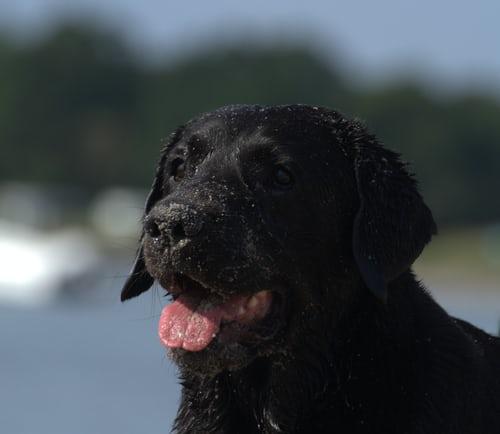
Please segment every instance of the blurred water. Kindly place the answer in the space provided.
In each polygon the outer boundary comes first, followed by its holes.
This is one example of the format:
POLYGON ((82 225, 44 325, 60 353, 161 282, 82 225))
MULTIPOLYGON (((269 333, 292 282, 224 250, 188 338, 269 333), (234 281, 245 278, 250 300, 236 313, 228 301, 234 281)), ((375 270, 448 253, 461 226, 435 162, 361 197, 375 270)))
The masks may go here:
POLYGON ((489 333, 497 335, 499 331, 500 321, 500 287, 492 284, 486 285, 467 286, 463 285, 455 285, 448 287, 441 284, 439 285, 429 286, 435 299, 452 315, 466 320, 489 333))
MULTIPOLYGON (((0 307, 0 431, 11 434, 74 434, 107 433, 133 434, 142 433, 165 433, 169 431, 178 403, 179 389, 174 368, 166 358, 156 336, 157 319, 162 306, 159 297, 151 293, 125 304, 120 304, 110 300, 118 297, 118 289, 114 289, 105 296, 104 303, 61 302, 46 308, 28 309, 0 307)), ((493 291, 450 291, 441 286, 433 293, 453 314, 457 314, 492 332, 497 330, 497 321, 500 316, 500 293, 493 291)))
POLYGON ((176 381, 174 368, 166 358, 156 336, 157 318, 160 307, 157 302, 153 307, 150 295, 124 305, 114 303, 101 306, 88 304, 60 303, 51 307, 34 309, 0 308, 0 432, 12 434, 69 434, 114 433, 127 434, 168 432, 178 404, 179 388, 176 381))

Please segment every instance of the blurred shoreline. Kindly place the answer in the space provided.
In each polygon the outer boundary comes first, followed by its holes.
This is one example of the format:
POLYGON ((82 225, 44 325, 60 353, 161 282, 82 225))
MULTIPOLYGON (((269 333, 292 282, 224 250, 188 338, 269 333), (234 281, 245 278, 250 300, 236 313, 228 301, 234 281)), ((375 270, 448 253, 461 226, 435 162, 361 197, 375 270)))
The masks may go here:
MULTIPOLYGON (((102 191, 91 201, 70 208, 64 207, 57 195, 27 184, 0 184, 0 256, 3 266, 0 272, 0 303, 43 304, 60 297, 95 298, 111 276, 126 276, 132 263, 140 230, 140 221, 146 191, 117 187, 102 191), (71 223, 61 224, 70 221, 76 213, 80 216, 71 223)), ((500 293, 500 223, 490 225, 443 229, 424 250, 414 267, 419 277, 430 289, 439 288, 457 292, 470 291, 475 294, 500 293)))

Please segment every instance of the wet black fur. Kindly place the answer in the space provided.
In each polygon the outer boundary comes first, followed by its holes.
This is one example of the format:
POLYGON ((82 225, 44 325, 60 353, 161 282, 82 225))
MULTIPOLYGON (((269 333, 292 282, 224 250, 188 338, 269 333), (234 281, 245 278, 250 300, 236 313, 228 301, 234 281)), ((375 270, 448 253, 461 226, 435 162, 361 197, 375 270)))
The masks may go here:
MULTIPOLYGON (((144 214, 159 217, 174 200, 204 211, 204 233, 190 236, 198 248, 190 259, 203 269, 203 262, 216 257, 198 278, 228 292, 246 285, 256 291, 263 282, 287 282, 287 323, 281 334, 263 352, 257 349, 230 368, 208 362, 218 355, 218 347, 197 353, 198 361, 183 363, 183 352, 177 354, 183 388, 182 399, 174 427, 175 433, 357 433, 500 434, 500 340, 446 313, 417 280, 410 267, 435 232, 435 223, 417 190, 415 182, 397 154, 383 148, 363 127, 330 110, 305 106, 260 107, 256 106, 230 106, 202 116, 181 127, 170 139, 162 155, 144 214), (288 191, 261 190, 245 179, 243 153, 225 158, 233 145, 240 153, 254 141, 289 142, 291 156, 302 164, 295 186, 288 191), (176 186, 168 182, 168 157, 176 145, 191 134, 206 130, 214 160, 176 186), (261 257, 251 263, 249 273, 233 269, 234 286, 228 284, 213 269, 229 266, 219 249, 228 249, 227 257, 244 258, 237 249, 244 233, 239 224, 255 227, 261 257), (275 274, 270 276, 260 270, 270 263, 275 274), (224 202, 231 212, 224 214, 216 202, 224 202), (215 196, 210 207, 201 198, 215 196), (235 170, 237 160, 243 169, 235 170)), ((147 234, 143 234, 136 263, 122 293, 123 301, 146 291, 163 272, 162 253, 153 246, 147 234)), ((167 260, 169 266, 193 270, 184 256, 167 260)), ((256 168, 253 178, 261 176, 256 168)))

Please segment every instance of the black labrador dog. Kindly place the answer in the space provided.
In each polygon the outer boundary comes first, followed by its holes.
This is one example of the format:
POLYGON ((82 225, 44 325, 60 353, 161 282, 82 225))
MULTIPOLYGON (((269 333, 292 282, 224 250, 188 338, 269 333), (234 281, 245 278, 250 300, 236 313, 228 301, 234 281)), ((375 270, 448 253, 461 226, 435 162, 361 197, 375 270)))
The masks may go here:
POLYGON ((329 109, 302 105, 272 106, 227 106, 189 121, 171 136, 162 155, 145 209, 144 228, 136 263, 122 291, 122 301, 147 291, 156 279, 174 300, 161 313, 159 336, 179 368, 183 390, 174 433, 355 433, 500 434, 500 340, 463 321, 449 316, 430 296, 410 268, 436 230, 433 218, 399 155, 384 148, 361 125, 329 109))

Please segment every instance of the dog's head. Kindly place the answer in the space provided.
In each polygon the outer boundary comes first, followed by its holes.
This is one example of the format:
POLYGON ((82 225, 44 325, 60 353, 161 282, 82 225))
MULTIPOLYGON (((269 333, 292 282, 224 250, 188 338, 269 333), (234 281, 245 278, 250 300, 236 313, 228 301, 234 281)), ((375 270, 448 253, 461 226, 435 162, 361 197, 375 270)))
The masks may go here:
POLYGON ((434 221, 398 155, 385 149, 361 126, 328 109, 296 105, 272 107, 250 106, 229 106, 201 116, 177 129, 165 146, 145 208, 143 232, 135 265, 122 291, 122 301, 146 292, 156 279, 174 299, 164 310, 160 322, 160 337, 180 366, 191 371, 206 374, 243 368, 256 358, 287 352, 316 333, 329 333, 337 319, 356 297, 372 297, 377 304, 386 301, 388 283, 410 268, 435 230, 434 221))

